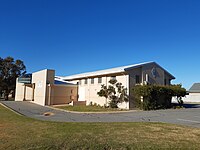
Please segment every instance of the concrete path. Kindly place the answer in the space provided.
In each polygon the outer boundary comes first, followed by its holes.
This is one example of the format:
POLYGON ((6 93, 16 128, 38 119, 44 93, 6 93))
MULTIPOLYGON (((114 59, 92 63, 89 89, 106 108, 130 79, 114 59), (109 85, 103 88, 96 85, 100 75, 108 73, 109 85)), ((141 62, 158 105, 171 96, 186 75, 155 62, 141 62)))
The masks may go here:
POLYGON ((3 105, 5 105, 15 111, 26 116, 37 119, 42 120, 52 121, 65 122, 161 122, 170 123, 189 126, 196 127, 200 127, 200 106, 196 108, 180 109, 156 110, 158 111, 138 111, 132 112, 108 113, 76 113, 57 110, 49 107, 45 107, 29 102, 25 102, 5 101, 0 101, 3 105), (47 116, 42 115, 46 112, 51 112, 55 115, 47 116))

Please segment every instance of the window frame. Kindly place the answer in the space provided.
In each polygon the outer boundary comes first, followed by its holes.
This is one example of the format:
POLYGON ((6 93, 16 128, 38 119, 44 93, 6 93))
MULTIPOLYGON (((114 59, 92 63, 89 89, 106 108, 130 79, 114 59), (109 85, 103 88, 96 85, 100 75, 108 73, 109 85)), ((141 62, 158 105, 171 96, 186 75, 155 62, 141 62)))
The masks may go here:
POLYGON ((110 80, 116 80, 116 76, 112 76, 111 75, 110 80))
POLYGON ((89 79, 91 80, 90 83, 93 84, 94 84, 94 78, 89 79))
POLYGON ((102 82, 102 77, 98 77, 98 84, 101 84, 102 82))
POLYGON ((84 82, 85 85, 89 84, 88 83, 88 79, 85 79, 84 82))

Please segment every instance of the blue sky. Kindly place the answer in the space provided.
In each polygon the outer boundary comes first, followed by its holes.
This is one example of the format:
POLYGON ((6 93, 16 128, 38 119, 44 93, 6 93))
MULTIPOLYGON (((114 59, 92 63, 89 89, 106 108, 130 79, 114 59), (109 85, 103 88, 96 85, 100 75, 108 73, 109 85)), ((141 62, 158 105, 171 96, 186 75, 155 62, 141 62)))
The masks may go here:
POLYGON ((69 1, 65 0, 17 0, 0 0, 0 57, 12 56, 17 59, 22 59, 26 66, 28 72, 32 72, 47 68, 56 70, 56 74, 63 76, 84 72, 114 67, 149 61, 155 61, 165 68, 177 78, 173 83, 182 83, 187 89, 195 82, 200 82, 200 68, 199 70, 200 61, 200 1, 196 0, 100 0, 73 0, 69 1))

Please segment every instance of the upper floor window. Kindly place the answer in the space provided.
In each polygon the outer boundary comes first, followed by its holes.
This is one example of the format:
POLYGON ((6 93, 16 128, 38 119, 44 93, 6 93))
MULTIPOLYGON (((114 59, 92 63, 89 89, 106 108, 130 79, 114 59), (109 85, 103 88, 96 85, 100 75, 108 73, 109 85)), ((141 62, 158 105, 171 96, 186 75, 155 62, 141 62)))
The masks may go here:
POLYGON ((140 82, 140 77, 141 76, 137 75, 135 77, 136 80, 136 84, 139 84, 140 82))
POLYGON ((91 78, 91 84, 94 84, 94 78, 91 78))
POLYGON ((116 80, 116 76, 111 76, 110 80, 111 79, 112 80, 116 80))
POLYGON ((87 80, 86 78, 84 83, 87 84, 88 78, 87 80))
POLYGON ((98 79, 98 83, 102 83, 102 77, 99 77, 98 79))

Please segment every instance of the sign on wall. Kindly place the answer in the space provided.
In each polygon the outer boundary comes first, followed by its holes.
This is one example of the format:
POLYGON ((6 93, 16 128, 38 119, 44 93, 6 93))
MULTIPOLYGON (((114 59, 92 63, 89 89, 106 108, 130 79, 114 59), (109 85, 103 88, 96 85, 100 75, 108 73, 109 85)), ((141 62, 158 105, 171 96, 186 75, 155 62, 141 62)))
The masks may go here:
POLYGON ((37 84, 37 86, 38 88, 42 88, 42 81, 38 81, 37 84))
POLYGON ((156 68, 154 66, 151 71, 152 76, 155 78, 156 78, 156 68))

